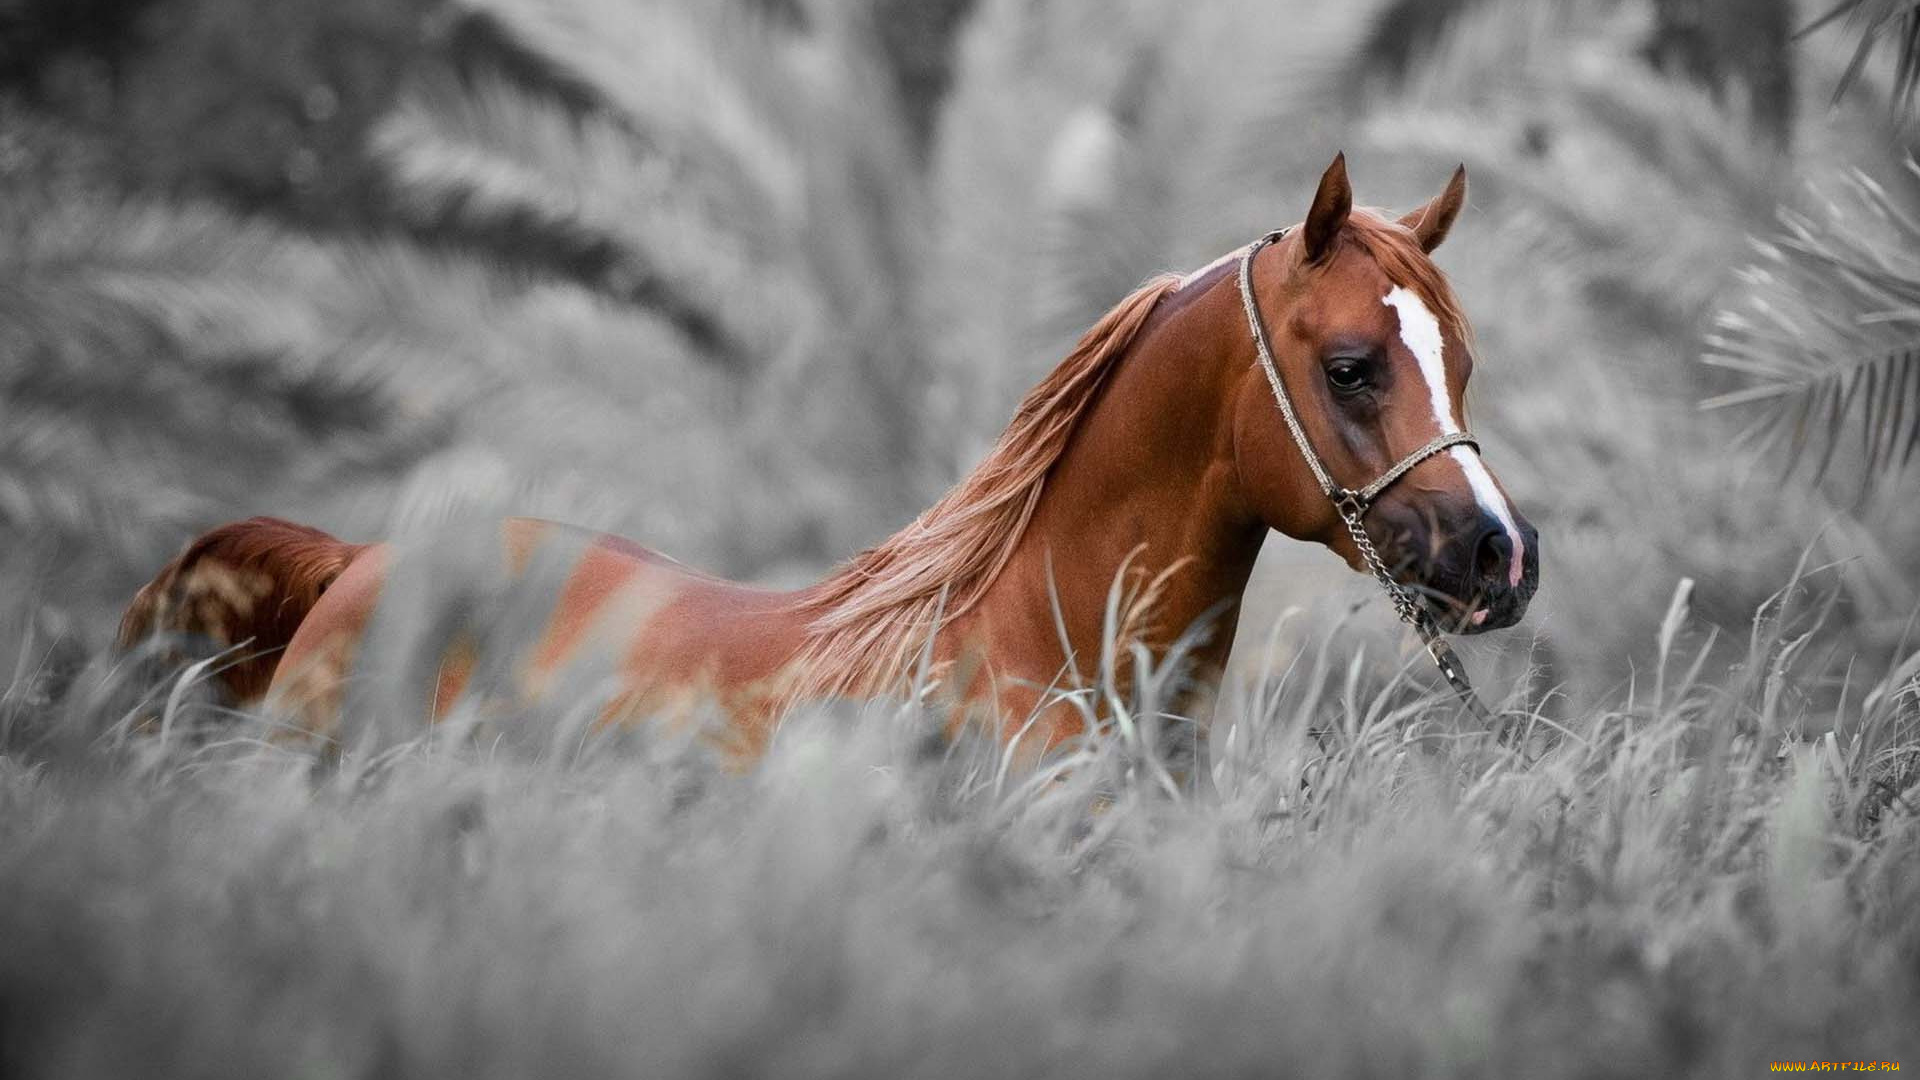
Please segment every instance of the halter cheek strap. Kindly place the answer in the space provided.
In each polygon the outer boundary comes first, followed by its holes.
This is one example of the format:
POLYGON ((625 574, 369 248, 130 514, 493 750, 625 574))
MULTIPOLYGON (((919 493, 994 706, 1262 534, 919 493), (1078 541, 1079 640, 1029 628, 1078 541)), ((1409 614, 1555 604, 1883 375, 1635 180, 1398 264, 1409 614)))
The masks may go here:
POLYGON ((1249 246, 1241 259, 1238 278, 1241 296, 1256 352, 1291 437, 1326 497, 1331 501, 1368 568, 1390 598, 1400 618, 1417 630, 1432 661, 1456 692, 1463 704, 1481 720, 1491 724, 1494 718, 1476 696, 1457 656, 1446 641, 1430 613, 1392 576, 1365 529, 1364 516, 1380 495, 1420 463, 1454 446, 1469 446, 1479 451, 1477 440, 1465 431, 1444 433, 1407 455, 1367 485, 1355 490, 1336 483, 1313 448, 1281 379, 1253 288, 1252 277, 1255 257, 1265 247, 1285 237, 1288 230, 1270 232, 1249 246))

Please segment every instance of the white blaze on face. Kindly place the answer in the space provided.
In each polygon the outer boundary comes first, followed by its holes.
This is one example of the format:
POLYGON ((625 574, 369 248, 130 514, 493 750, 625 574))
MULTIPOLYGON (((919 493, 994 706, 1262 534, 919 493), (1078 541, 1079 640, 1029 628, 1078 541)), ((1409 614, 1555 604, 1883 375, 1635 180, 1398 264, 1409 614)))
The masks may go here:
MULTIPOLYGON (((1383 299, 1383 304, 1396 309, 1402 341, 1417 361, 1425 381, 1440 434, 1450 434, 1462 430, 1453 414, 1446 382, 1443 335, 1436 318, 1415 293, 1396 285, 1383 299)), ((1454 446, 1449 454, 1460 466, 1478 504, 1500 522, 1511 544, 1509 583, 1517 588, 1523 576, 1525 546, 1511 510, 1477 453, 1465 446, 1454 446)))

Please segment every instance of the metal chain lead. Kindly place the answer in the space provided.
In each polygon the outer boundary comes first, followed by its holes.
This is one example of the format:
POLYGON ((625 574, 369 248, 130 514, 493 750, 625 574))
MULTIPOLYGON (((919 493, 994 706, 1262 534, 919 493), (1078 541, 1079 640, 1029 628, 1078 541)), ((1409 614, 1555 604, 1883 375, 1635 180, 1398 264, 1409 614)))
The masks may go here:
POLYGON ((1449 684, 1462 704, 1479 720, 1491 726, 1495 719, 1473 689, 1464 667, 1429 613, 1419 605, 1414 596, 1394 578, 1373 544, 1350 492, 1342 492, 1348 499, 1335 502, 1348 532, 1371 572, 1389 597, 1400 619, 1414 628, 1420 637, 1431 660, 1449 684))
POLYGON ((1320 487, 1334 505, 1363 560, 1390 599, 1400 619, 1417 631, 1429 656, 1462 703, 1478 720, 1492 727, 1496 718, 1477 696, 1458 657, 1431 616, 1410 591, 1394 579, 1364 526, 1364 513, 1383 490, 1428 457, 1456 445, 1479 446, 1472 436, 1461 431, 1442 435, 1405 458, 1360 492, 1336 485, 1308 441, 1278 373, 1252 287, 1253 258, 1264 247, 1284 237, 1285 229, 1264 236, 1248 247, 1241 259, 1239 286, 1258 358, 1264 370, 1288 429, 1320 487))

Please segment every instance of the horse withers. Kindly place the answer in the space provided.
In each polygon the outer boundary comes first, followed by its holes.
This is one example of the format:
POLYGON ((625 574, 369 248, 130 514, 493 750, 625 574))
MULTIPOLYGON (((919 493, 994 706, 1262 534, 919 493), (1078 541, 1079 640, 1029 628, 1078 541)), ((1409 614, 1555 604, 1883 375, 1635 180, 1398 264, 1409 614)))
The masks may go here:
MULTIPOLYGON (((1092 671, 1107 633, 1107 597, 1123 567, 1151 588, 1151 618, 1128 630, 1155 655, 1203 616, 1213 627, 1191 656, 1198 694, 1224 669, 1240 600, 1267 532, 1327 546, 1363 572, 1376 560, 1445 629, 1475 634, 1519 621, 1538 583, 1539 541, 1465 433, 1461 403, 1473 368, 1472 334, 1448 282, 1428 256, 1446 236, 1466 199, 1464 168, 1435 199, 1398 219, 1354 206, 1343 157, 1322 178, 1304 221, 1188 275, 1152 278, 1100 319, 1024 401, 983 462, 905 528, 806 588, 777 592, 710 577, 629 541, 532 519, 508 519, 499 529, 505 575, 561 541, 579 549, 515 678, 528 694, 590 650, 609 657, 620 692, 611 713, 638 718, 691 695, 710 696, 725 711, 737 751, 754 754, 789 706, 821 697, 901 694, 924 661, 951 675, 945 694, 1030 723, 1030 744, 1053 745, 1084 730, 1084 714, 1049 695, 1066 670, 1092 671)), ((398 561, 392 544, 348 544, 301 525, 255 517, 198 537, 135 598, 121 626, 125 643, 165 631, 245 651, 219 678, 238 702, 266 701, 319 731, 333 724, 357 652, 398 561)), ((437 709, 458 698, 472 679, 473 652, 451 646, 439 662, 437 709)))

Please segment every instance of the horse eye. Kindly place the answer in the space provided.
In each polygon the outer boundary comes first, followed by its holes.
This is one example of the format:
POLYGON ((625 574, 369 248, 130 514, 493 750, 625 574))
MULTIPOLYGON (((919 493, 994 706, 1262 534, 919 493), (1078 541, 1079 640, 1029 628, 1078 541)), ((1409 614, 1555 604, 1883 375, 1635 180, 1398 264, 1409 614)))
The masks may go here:
POLYGON ((1336 359, 1326 366, 1326 377, 1330 385, 1338 394, 1355 394, 1365 389, 1371 384, 1364 362, 1354 359, 1336 359))

